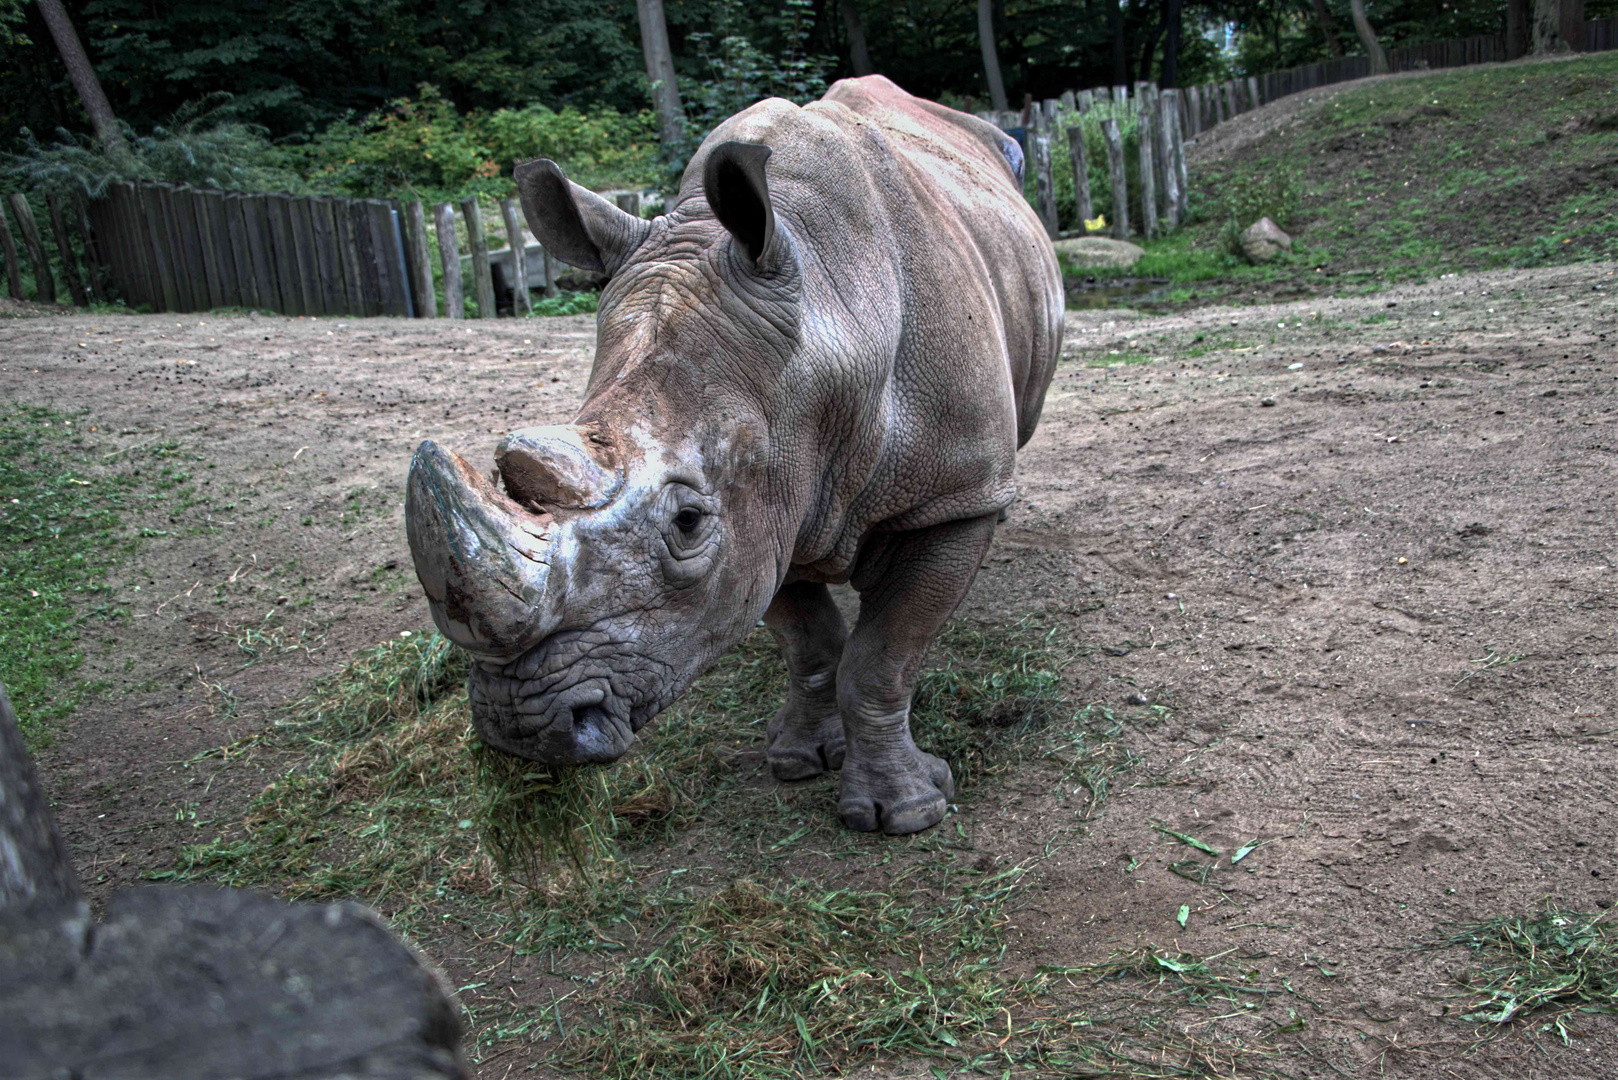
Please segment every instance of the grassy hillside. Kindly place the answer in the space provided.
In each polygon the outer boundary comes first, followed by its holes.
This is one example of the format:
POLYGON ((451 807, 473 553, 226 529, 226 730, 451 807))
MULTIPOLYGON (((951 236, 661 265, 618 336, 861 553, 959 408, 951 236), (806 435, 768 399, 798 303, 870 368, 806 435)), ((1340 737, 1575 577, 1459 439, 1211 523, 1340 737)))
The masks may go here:
POLYGON ((1175 281, 1171 299, 1180 302, 1274 298, 1328 292, 1358 292, 1454 272, 1618 258, 1618 52, 1561 62, 1496 65, 1366 83, 1306 105, 1291 122, 1221 159, 1193 167, 1194 223, 1171 238, 1151 244, 1137 271, 1175 281), (1297 249, 1285 264, 1250 268, 1226 249, 1235 224, 1246 224, 1267 212, 1294 235, 1297 249))

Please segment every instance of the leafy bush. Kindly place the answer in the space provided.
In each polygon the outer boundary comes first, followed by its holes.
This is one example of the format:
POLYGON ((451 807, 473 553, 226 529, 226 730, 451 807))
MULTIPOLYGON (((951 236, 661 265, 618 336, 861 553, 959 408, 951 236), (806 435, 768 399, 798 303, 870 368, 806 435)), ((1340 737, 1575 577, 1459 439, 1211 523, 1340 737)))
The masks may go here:
POLYGON ((738 0, 717 0, 713 13, 714 32, 693 33, 688 37, 707 71, 707 77, 684 86, 682 95, 690 135, 686 145, 669 162, 669 186, 676 186, 687 159, 706 135, 727 118, 765 98, 781 97, 802 105, 823 95, 837 58, 810 54, 807 48, 814 25, 814 0, 783 0, 778 32, 787 45, 782 53, 773 56, 758 47, 740 31, 749 24, 738 0))
POLYGON ((544 297, 533 302, 532 314, 536 316, 562 316, 589 313, 593 313, 597 310, 600 294, 592 291, 563 291, 554 297, 544 297))
POLYGON ((539 104, 487 113, 460 114, 435 86, 423 83, 414 98, 397 99, 387 108, 364 118, 345 117, 307 143, 286 151, 312 186, 345 194, 364 196, 403 194, 449 199, 476 193, 503 197, 511 192, 511 170, 516 162, 542 156, 558 161, 573 179, 586 187, 641 186, 656 177, 656 129, 650 111, 627 115, 606 107, 588 116, 569 106, 557 112, 539 104))
POLYGON ((587 115, 568 105, 557 112, 538 104, 519 109, 502 109, 488 116, 483 125, 495 158, 507 164, 508 175, 511 163, 543 156, 559 162, 572 180, 584 187, 599 189, 614 187, 639 188, 657 178, 658 138, 654 114, 647 109, 630 115, 605 107, 587 115))
POLYGON ((123 124, 125 147, 108 149, 88 135, 75 135, 59 127, 55 143, 41 143, 25 128, 25 152, 6 156, 1 172, 6 187, 67 196, 80 191, 99 196, 114 181, 158 181, 229 190, 284 190, 298 187, 297 177, 285 165, 263 129, 231 119, 226 111, 230 95, 216 95, 177 111, 167 126, 157 126, 145 137, 123 124))

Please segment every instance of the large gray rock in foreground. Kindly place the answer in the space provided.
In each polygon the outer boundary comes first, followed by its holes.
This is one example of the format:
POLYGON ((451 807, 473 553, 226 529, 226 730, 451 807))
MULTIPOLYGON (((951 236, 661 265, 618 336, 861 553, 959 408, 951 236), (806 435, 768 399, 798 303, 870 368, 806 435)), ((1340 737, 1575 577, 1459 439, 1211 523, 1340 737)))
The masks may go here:
POLYGON ((458 1048, 462 1025, 446 984, 416 953, 395 939, 376 916, 357 904, 291 904, 248 892, 208 887, 150 887, 114 894, 100 924, 91 919, 5 693, 0 685, 0 1076, 13 1080, 458 1080, 466 1075, 458 1048))
POLYGON ((1054 245, 1057 254, 1062 257, 1074 268, 1127 268, 1132 266, 1145 254, 1142 248, 1129 242, 1106 237, 1092 236, 1057 241, 1054 245))
POLYGON ((1271 262, 1292 249, 1292 238, 1267 216, 1261 218, 1241 233, 1239 240, 1242 251, 1249 261, 1256 265, 1271 262))

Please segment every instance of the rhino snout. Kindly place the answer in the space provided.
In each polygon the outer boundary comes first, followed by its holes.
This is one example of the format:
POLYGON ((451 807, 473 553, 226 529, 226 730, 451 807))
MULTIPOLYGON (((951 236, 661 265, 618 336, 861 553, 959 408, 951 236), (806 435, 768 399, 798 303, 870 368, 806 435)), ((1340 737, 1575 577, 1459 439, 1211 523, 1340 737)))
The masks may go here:
POLYGON ((513 674, 509 668, 524 666, 520 663, 497 670, 483 664, 475 667, 469 683, 471 710, 481 738, 487 745, 522 758, 550 764, 606 764, 617 760, 633 746, 632 704, 613 693, 609 679, 594 676, 560 688, 550 679, 526 678, 513 674))

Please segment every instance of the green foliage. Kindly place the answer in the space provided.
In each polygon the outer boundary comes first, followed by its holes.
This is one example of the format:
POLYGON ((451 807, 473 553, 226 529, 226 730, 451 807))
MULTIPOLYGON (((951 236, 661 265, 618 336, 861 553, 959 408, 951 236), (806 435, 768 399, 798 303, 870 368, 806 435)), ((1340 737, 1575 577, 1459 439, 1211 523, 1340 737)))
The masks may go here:
POLYGON ((84 659, 77 642, 88 602, 105 591, 106 576, 131 545, 119 518, 140 481, 128 472, 104 472, 84 462, 82 421, 45 408, 12 403, 0 413, 0 672, 26 735, 32 741, 43 739, 47 722, 69 714, 89 687, 72 678, 84 659))
MULTIPOLYGON (((1116 106, 1110 103, 1097 103, 1082 115, 1075 110, 1060 109, 1055 130, 1051 136, 1052 173, 1060 221, 1077 224, 1079 213, 1068 130, 1077 125, 1083 132, 1087 170, 1092 203, 1092 216, 1105 216, 1110 223, 1114 216, 1109 160, 1102 128, 1103 120, 1117 120, 1124 156, 1131 223, 1140 221, 1138 170, 1139 156, 1139 119, 1132 105, 1116 106)), ((1025 171, 1025 194, 1032 203, 1035 191, 1035 178, 1031 163, 1025 171)))
POLYGON ((279 190, 296 186, 296 177, 284 167, 262 128, 235 121, 225 111, 228 94, 186 107, 144 136, 123 124, 126 147, 109 150, 89 136, 75 135, 59 127, 55 142, 40 143, 31 131, 24 130, 22 153, 0 155, 0 174, 6 187, 69 196, 80 192, 98 196, 113 181, 161 181, 217 189, 254 191, 279 190))
POLYGON ((532 314, 536 316, 562 316, 593 313, 597 310, 600 294, 592 291, 564 291, 553 297, 544 297, 533 301, 532 314))
POLYGON ((692 134, 690 146, 693 150, 707 133, 728 117, 767 97, 782 97, 802 105, 823 95, 835 58, 811 54, 810 36, 815 23, 813 0, 781 0, 777 29, 781 47, 769 53, 755 45, 745 33, 746 20, 741 0, 713 0, 713 30, 689 34, 702 76, 686 90, 683 102, 692 134))
POLYGON ((400 98, 367 118, 343 117, 310 142, 285 151, 311 186, 343 194, 363 196, 404 194, 449 200, 474 193, 502 196, 511 194, 511 170, 516 162, 542 156, 556 160, 576 183, 594 188, 643 186, 656 176, 656 132, 650 111, 624 115, 608 107, 587 116, 570 106, 556 112, 542 105, 462 115, 434 85, 421 84, 414 98, 400 98))

